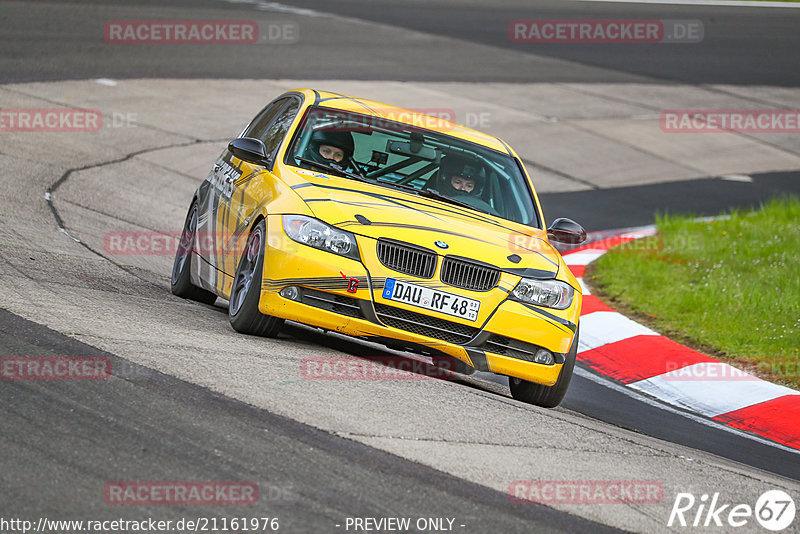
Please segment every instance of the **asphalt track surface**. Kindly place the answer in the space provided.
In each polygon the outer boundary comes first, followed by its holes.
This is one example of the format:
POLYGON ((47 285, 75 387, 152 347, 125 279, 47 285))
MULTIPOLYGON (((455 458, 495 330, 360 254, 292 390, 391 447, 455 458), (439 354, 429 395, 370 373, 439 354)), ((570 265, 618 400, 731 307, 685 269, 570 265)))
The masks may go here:
MULTIPOLYGON (((570 82, 654 80, 704 84, 731 84, 797 86, 800 81, 800 32, 800 10, 792 9, 761 10, 750 7, 727 7, 591 2, 549 0, 533 2, 509 1, 488 7, 480 2, 410 2, 425 7, 424 15, 420 16, 403 0, 346 0, 336 4, 335 13, 524 52, 571 62, 570 68, 560 65, 510 74, 520 81, 570 82), (585 20, 596 19, 699 20, 705 29, 705 37, 700 44, 652 44, 597 46, 570 44, 514 43, 509 38, 509 22, 519 19, 552 19, 585 20), (609 69, 590 74, 579 66, 609 69)), ((322 11, 332 11, 329 3, 319 0, 300 0, 292 4, 322 11)), ((478 69, 472 69, 472 75, 479 79, 481 75, 478 69)))
POLYGON ((349 517, 454 517, 459 531, 486 532, 496 529, 502 532, 614 532, 611 528, 538 505, 514 504, 506 495, 364 445, 338 437, 123 360, 68 337, 0 310, 0 345, 5 356, 86 356, 110 358, 113 377, 90 387, 70 381, 6 382, 0 390, 4 415, 0 420, 0 445, 5 459, 1 473, 3 516, 101 520, 154 518, 176 521, 186 517, 279 517, 281 532, 333 532, 349 517), (193 506, 137 506, 133 511, 95 505, 106 483, 123 473, 134 473, 139 480, 207 480, 252 482, 260 486, 257 506, 205 506, 200 512, 193 506))
POLYGON ((0 58, 0 80, 11 82, 105 77, 252 78, 406 80, 433 80, 487 82, 684 82, 694 84, 731 84, 793 86, 800 84, 800 9, 720 8, 705 6, 619 4, 592 2, 514 0, 507 2, 450 1, 348 0, 337 2, 307 0, 279 3, 254 0, 231 2, 220 0, 175 0, 166 6, 156 1, 120 1, 84 0, 61 3, 38 1, 22 7, 16 3, 4 2, 1 11, 4 54, 0 58), (145 45, 125 46, 111 50, 96 38, 107 20, 199 18, 203 19, 247 17, 251 13, 268 14, 274 23, 291 19, 291 8, 309 8, 340 15, 535 55, 532 64, 524 68, 492 58, 491 62, 461 54, 455 46, 445 63, 429 64, 426 51, 412 46, 382 53, 375 62, 364 56, 370 45, 358 31, 326 41, 329 20, 321 16, 303 22, 301 42, 310 46, 279 45, 254 53, 250 46, 227 45, 213 49, 199 45, 185 45, 167 50, 145 45), (577 44, 522 44, 509 41, 508 24, 515 19, 559 19, 643 19, 700 20, 705 28, 705 40, 696 44, 615 44, 595 47, 577 44), (412 56, 416 61, 398 72, 393 55, 412 56))
MULTIPOLYGON (((127 362, 3 311, 0 315, 0 343, 6 355, 104 354, 130 373, 122 379, 113 379, 92 391, 66 383, 3 383, 0 443, 2 462, 0 504, 18 516, 70 513, 99 518, 96 500, 98 488, 122 472, 140 479, 250 479, 275 490, 275 499, 264 499, 265 513, 285 515, 298 531, 330 530, 331 524, 347 516, 394 515, 459 517, 469 524, 468 532, 550 530, 600 532, 603 526, 540 506, 510 504, 507 496, 398 457, 252 407, 188 383, 127 362)), ((421 68, 401 74, 406 80, 529 81, 665 81, 796 86, 799 82, 800 10, 764 10, 542 2, 533 7, 427 4, 424 17, 396 2, 345 2, 337 6, 338 14, 519 50, 507 40, 507 22, 516 18, 696 18, 724 29, 722 38, 697 45, 645 45, 621 48, 611 55, 602 47, 535 47, 536 55, 569 62, 545 62, 535 71, 515 72, 486 65, 470 65, 453 50, 455 70, 421 68)), ((110 52, 87 37, 109 18, 181 18, 189 7, 206 19, 251 10, 252 6, 215 2, 176 2, 165 8, 158 2, 115 3, 90 1, 59 5, 36 2, 24 8, 42 17, 21 17, 22 9, 13 2, 0 6, 2 49, 0 82, 10 82, 107 77, 251 78, 268 77, 367 79, 398 79, 390 64, 371 63, 368 69, 351 66, 340 58, 365 53, 357 37, 311 56, 285 47, 286 55, 304 54, 288 61, 272 50, 254 62, 248 50, 201 50, 191 47, 153 56, 134 49, 110 52)), ((719 179, 542 195, 546 215, 572 213, 593 230, 650 224, 655 210, 711 215, 728 208, 756 205, 777 193, 798 192, 797 173, 755 176, 752 184, 721 183, 719 179)), ((797 455, 651 407, 578 374, 562 407, 601 421, 708 452, 800 481, 797 455)), ((184 516, 193 510, 159 508, 156 512, 163 518, 184 516)), ((329 3, 297 2, 298 6, 330 11, 329 3)), ((224 517, 230 510, 204 509, 203 515, 224 517)), ((337 346, 341 343, 321 336, 318 343, 337 346)))

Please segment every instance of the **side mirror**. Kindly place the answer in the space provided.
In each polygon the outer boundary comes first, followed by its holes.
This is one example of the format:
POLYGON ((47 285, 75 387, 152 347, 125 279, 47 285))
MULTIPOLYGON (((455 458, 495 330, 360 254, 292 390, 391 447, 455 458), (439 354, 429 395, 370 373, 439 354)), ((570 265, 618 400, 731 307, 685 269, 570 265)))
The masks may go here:
POLYGON ((567 218, 557 218, 547 230, 547 234, 548 238, 559 243, 572 244, 578 244, 582 243, 586 240, 587 236, 585 229, 579 224, 572 220, 567 218))
POLYGON ((262 141, 254 138, 243 137, 232 140, 228 146, 228 150, 236 157, 247 162, 265 166, 270 164, 269 159, 266 153, 266 147, 262 141))

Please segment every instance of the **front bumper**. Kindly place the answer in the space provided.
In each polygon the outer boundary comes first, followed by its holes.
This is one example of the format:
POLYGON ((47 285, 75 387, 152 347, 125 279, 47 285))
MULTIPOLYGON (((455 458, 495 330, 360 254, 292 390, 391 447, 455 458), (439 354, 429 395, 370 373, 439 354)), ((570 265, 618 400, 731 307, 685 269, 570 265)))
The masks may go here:
POLYGON ((571 307, 562 311, 523 305, 507 298, 519 278, 504 272, 494 290, 478 292, 440 285, 447 292, 481 301, 481 310, 476 321, 470 321, 383 298, 382 292, 387 276, 415 283, 437 285, 439 272, 429 280, 416 279, 388 269, 377 259, 375 239, 357 236, 362 262, 296 243, 285 235, 279 214, 268 218, 264 268, 259 309, 263 313, 353 336, 375 340, 425 353, 443 353, 459 359, 477 369, 515 377, 546 385, 553 385, 557 380, 574 336, 580 309, 580 295, 576 295, 571 307), (528 361, 538 348, 545 348, 555 356, 555 364, 547 365, 528 361), (281 296, 279 292, 290 285, 299 288, 299 296, 294 300, 281 296))

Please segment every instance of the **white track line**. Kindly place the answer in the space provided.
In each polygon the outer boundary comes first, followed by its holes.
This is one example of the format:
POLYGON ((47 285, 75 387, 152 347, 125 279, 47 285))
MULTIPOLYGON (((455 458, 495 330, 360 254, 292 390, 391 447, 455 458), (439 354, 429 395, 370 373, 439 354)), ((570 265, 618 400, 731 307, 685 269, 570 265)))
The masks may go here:
POLYGON ((648 335, 659 336, 656 332, 632 320, 617 312, 597 311, 581 317, 580 321, 581 329, 578 351, 582 352, 641 335, 648 335))
POLYGON ((568 254, 565 258, 565 260, 569 266, 583 266, 587 265, 606 253, 607 251, 603 249, 588 249, 577 252, 568 254))
POLYGON ((581 287, 583 296, 590 295, 591 295, 591 289, 584 281, 582 277, 578 277, 577 280, 581 287))
POLYGON ((693 365, 629 384, 629 387, 645 392, 670 404, 690 409, 711 417, 735 411, 745 407, 769 401, 787 395, 800 395, 800 393, 787 387, 762 380, 736 369, 728 364, 720 362, 700 362, 693 365))
POLYGON ((686 418, 709 427, 720 430, 766 445, 789 452, 800 455, 800 450, 792 448, 756 435, 748 433, 702 416, 674 408, 669 405, 617 383, 607 378, 595 374, 576 365, 574 369, 575 374, 603 386, 618 392, 650 406, 672 413, 680 415, 686 418))

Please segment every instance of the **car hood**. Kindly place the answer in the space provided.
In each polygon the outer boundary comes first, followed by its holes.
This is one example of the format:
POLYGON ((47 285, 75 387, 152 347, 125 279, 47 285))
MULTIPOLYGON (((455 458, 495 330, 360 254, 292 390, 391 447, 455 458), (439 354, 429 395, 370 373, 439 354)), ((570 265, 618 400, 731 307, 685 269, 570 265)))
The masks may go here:
POLYGON ((452 255, 482 261, 518 275, 539 278, 554 278, 558 272, 559 255, 546 239, 544 231, 488 215, 474 210, 385 187, 315 173, 315 176, 303 176, 304 182, 293 187, 317 218, 337 227, 355 234, 375 238, 386 238, 411 243, 437 252, 442 255, 452 255))

